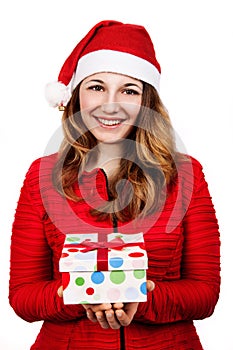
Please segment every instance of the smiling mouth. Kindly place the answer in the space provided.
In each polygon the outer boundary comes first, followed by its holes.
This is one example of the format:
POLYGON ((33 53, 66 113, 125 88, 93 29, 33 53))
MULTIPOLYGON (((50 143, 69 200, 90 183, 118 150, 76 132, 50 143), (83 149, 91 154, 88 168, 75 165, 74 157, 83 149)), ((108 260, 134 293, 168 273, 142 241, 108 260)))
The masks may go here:
POLYGON ((122 119, 107 119, 95 117, 97 118, 95 118, 102 126, 111 127, 117 126, 123 123, 124 120, 122 119))

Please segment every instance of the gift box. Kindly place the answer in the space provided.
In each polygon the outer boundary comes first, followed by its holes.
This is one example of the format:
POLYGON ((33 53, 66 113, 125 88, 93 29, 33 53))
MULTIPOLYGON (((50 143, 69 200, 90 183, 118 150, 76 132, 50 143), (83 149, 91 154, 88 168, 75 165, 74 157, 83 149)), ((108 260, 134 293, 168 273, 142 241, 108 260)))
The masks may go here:
POLYGON ((60 272, 62 272, 63 294, 64 304, 83 304, 88 303, 92 304, 103 303, 128 302, 143 302, 147 300, 146 279, 146 271, 148 267, 148 260, 142 233, 131 234, 113 233, 102 235, 98 233, 83 234, 67 234, 59 263, 60 272))

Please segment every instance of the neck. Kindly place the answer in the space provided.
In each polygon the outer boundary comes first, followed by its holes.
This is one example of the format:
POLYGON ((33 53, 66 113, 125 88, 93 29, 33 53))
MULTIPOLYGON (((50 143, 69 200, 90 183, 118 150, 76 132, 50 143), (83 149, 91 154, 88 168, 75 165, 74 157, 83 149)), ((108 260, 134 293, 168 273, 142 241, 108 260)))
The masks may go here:
POLYGON ((107 175, 111 175, 114 171, 116 171, 119 165, 121 157, 122 157, 123 153, 123 147, 124 143, 123 142, 119 142, 117 143, 99 143, 91 153, 88 161, 86 165, 86 170, 90 171, 95 168, 101 168, 105 171, 107 175))
POLYGON ((117 158, 121 158, 123 154, 123 142, 118 142, 120 143, 108 144, 104 143, 100 143, 98 144, 96 152, 97 152, 97 158, 98 162, 106 162, 111 161, 117 158))

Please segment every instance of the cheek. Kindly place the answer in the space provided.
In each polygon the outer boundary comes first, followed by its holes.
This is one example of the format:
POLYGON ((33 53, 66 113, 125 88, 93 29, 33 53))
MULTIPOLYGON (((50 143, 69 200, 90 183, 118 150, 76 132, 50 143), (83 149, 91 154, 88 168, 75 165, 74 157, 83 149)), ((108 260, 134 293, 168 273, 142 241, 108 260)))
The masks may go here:
POLYGON ((84 94, 80 93, 80 109, 83 110, 88 110, 90 107, 90 98, 86 95, 88 94, 84 94))
POLYGON ((83 110, 89 111, 94 108, 97 105, 100 103, 99 98, 99 94, 93 92, 85 89, 81 89, 83 88, 81 86, 80 91, 79 97, 80 103, 80 109, 83 110))
POLYGON ((134 96, 132 99, 132 96, 128 97, 128 95, 126 95, 126 99, 125 99, 123 104, 122 104, 130 117, 132 118, 136 118, 140 111, 141 107, 142 100, 142 96, 134 96))
POLYGON ((136 121, 138 115, 140 111, 141 105, 135 104, 130 104, 132 105, 128 105, 127 108, 127 112, 130 117, 130 118, 132 122, 136 121))

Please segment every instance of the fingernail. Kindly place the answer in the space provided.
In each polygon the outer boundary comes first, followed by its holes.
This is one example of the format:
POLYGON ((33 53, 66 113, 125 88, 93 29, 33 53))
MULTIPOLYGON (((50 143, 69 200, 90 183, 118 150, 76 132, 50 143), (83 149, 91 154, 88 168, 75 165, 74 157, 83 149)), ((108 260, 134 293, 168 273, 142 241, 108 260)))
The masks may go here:
POLYGON ((106 313, 106 317, 109 318, 113 317, 112 316, 112 313, 106 313))
POLYGON ((122 317, 123 314, 122 311, 116 311, 118 317, 122 317))

